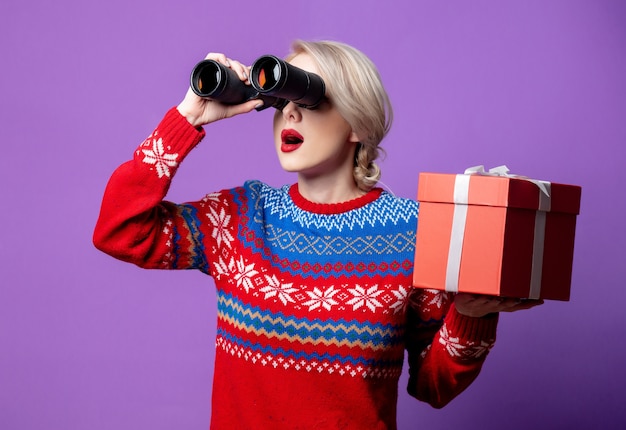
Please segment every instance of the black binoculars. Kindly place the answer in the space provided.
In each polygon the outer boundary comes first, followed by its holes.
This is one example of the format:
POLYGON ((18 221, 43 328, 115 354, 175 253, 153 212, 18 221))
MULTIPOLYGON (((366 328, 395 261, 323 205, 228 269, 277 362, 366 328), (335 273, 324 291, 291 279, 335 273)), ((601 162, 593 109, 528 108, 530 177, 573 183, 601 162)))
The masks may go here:
POLYGON ((201 97, 216 100, 225 104, 237 104, 254 99, 261 99, 264 105, 256 109, 260 111, 269 107, 281 108, 290 101, 306 108, 314 108, 322 102, 325 96, 325 84, 321 77, 316 74, 308 72, 296 67, 277 57, 270 55, 265 55, 257 59, 250 68, 250 85, 244 84, 233 70, 214 60, 203 60, 194 67, 191 74, 191 87, 194 93, 201 97))

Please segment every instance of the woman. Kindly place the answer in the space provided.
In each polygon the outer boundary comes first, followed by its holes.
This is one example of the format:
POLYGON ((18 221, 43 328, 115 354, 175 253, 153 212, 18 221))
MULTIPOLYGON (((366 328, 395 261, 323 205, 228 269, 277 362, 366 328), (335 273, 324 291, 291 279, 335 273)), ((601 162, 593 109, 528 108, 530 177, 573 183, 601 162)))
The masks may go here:
MULTIPOLYGON (((416 202, 395 197, 375 186, 381 173, 375 163, 381 141, 391 125, 391 107, 375 66, 360 51, 339 42, 296 42, 287 60, 294 66, 321 76, 326 84, 326 100, 313 110, 289 102, 274 114, 274 142, 282 168, 297 174, 297 183, 277 189, 258 181, 247 181, 243 186, 210 194, 200 201, 179 205, 162 200, 181 161, 205 137, 204 125, 251 111, 261 103, 257 99, 233 106, 201 98, 189 90, 181 104, 169 111, 155 131, 137 149, 133 159, 116 169, 107 187, 94 236, 95 245, 108 254, 145 268, 198 269, 214 278, 217 289, 218 320, 211 425, 214 429, 326 429, 395 429, 397 390, 405 348, 409 351, 410 394, 437 407, 442 407, 474 381, 495 339, 498 312, 530 307, 535 304, 460 294, 453 297, 443 292, 411 288, 411 275, 418 207, 416 202)), ((234 70, 242 81, 248 81, 249 68, 221 54, 207 55, 234 70)))

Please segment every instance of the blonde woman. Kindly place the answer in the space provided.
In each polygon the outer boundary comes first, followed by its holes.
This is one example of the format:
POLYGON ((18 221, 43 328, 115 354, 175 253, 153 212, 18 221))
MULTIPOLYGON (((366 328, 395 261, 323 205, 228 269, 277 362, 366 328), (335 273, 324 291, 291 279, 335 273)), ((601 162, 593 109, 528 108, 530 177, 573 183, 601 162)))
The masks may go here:
MULTIPOLYGON (((182 159, 203 139, 212 122, 249 112, 260 105, 259 99, 232 106, 198 96, 190 90, 179 105, 169 111, 153 133, 136 149, 133 159, 121 165, 113 174, 106 189, 93 243, 105 253, 145 268, 197 269, 213 277, 217 290, 217 327, 211 422, 212 429, 392 429, 396 427, 396 404, 405 348, 409 353, 409 393, 435 407, 442 407, 473 382, 495 340, 498 312, 531 307, 529 303, 414 289, 410 286, 418 209, 417 202, 396 197, 376 186, 381 173, 375 162, 379 154, 379 145, 391 126, 392 109, 375 66, 363 53, 341 42, 296 42, 287 60, 292 65, 322 77, 326 85, 326 98, 313 110, 287 101, 274 115, 274 144, 282 168, 297 175, 297 182, 277 189, 254 179, 238 187, 214 192, 194 203, 176 204, 163 200, 182 159)), ((250 68, 220 53, 206 56, 234 70, 242 81, 248 82, 250 68)))

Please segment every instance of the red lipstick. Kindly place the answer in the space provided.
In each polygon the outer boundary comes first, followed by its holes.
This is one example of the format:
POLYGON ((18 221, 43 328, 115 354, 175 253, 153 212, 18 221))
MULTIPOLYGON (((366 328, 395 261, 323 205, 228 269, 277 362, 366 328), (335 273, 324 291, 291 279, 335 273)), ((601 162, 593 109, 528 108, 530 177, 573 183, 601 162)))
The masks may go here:
POLYGON ((299 145, 303 143, 304 139, 302 135, 295 130, 291 129, 283 129, 281 132, 281 142, 282 140, 281 149, 282 152, 290 152, 295 150, 299 148, 299 145))

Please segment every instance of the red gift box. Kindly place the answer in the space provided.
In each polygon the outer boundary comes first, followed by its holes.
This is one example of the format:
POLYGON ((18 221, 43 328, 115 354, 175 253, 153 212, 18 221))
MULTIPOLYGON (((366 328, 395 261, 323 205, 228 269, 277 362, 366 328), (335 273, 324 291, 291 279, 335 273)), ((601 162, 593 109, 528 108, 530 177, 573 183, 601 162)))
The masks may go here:
POLYGON ((481 166, 467 170, 463 175, 428 173, 420 173, 417 198, 420 203, 416 241, 413 283, 415 287, 449 291, 475 293, 518 298, 569 300, 570 293, 576 219, 580 207, 581 187, 535 180, 508 174, 505 165, 486 173, 481 166))

